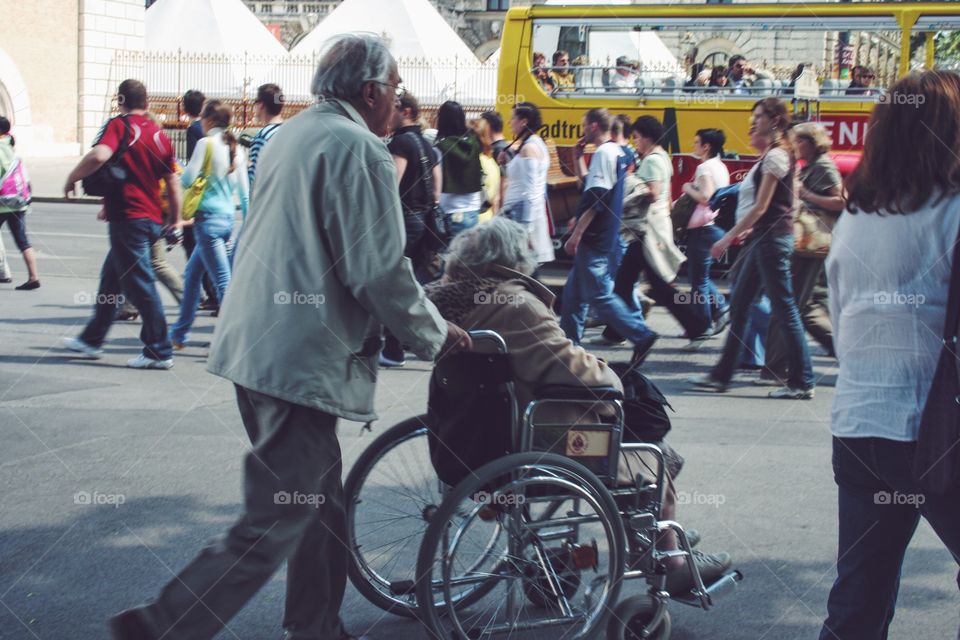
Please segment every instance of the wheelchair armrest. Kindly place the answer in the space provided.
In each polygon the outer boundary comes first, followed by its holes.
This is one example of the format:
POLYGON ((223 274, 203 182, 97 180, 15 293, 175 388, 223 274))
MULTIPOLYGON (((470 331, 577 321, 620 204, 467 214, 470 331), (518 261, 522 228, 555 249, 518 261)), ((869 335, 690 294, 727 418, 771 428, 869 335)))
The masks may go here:
POLYGON ((623 400, 623 395, 621 391, 612 387, 595 387, 573 386, 552 384, 539 387, 534 391, 535 399, 540 400, 548 399, 559 400, 580 400, 589 402, 623 400))

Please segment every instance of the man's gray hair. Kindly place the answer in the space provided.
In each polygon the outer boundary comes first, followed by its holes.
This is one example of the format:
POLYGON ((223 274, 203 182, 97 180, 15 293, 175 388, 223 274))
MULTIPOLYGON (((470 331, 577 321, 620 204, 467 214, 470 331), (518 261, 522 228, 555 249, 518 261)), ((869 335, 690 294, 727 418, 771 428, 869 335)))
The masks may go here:
POLYGON ((478 225, 462 232, 454 238, 447 253, 445 270, 452 280, 459 280, 486 276, 488 267, 495 264, 515 270, 526 275, 531 275, 537 267, 537 262, 531 248, 527 228, 502 216, 496 216, 489 221, 478 225))
POLYGON ((319 63, 312 85, 312 92, 316 97, 335 98, 349 101, 360 97, 364 83, 372 81, 388 84, 390 71, 396 64, 383 38, 373 34, 347 34, 338 36, 329 41, 319 63))

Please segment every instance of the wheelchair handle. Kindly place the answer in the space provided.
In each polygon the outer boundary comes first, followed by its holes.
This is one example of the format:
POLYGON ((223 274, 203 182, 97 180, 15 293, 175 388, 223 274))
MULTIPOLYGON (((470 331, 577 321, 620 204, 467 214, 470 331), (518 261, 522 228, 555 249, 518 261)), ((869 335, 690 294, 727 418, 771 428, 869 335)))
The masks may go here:
POLYGON ((489 330, 472 330, 468 332, 473 342, 482 341, 492 342, 497 349, 498 353, 507 353, 507 346, 505 341, 499 333, 489 330))

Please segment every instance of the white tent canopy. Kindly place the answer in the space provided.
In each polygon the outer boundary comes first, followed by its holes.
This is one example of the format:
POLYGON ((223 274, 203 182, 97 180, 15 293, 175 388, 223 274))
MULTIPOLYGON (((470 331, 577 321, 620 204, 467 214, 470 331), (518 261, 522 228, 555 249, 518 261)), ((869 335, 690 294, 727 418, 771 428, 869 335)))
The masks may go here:
MULTIPOLYGON (((391 52, 400 62, 400 73, 406 87, 421 100, 435 102, 450 99, 463 99, 463 89, 480 65, 474 54, 431 4, 428 0, 346 0, 291 50, 294 55, 313 56, 320 52, 331 38, 340 34, 365 32, 381 35, 388 41, 391 52), (416 62, 416 71, 405 69, 404 62, 416 62)), ((305 87, 291 87, 290 94, 306 93, 311 78, 306 76, 303 80, 305 87)))
MULTIPOLYGON (((590 64, 610 66, 622 55, 641 62, 641 77, 666 77, 676 75, 683 75, 683 66, 656 33, 648 31, 634 31, 624 24, 623 28, 603 29, 591 29, 587 43, 590 64)), ((535 32, 534 49, 544 51, 549 59, 552 51, 556 46, 560 33, 560 27, 551 25, 542 27, 535 32)), ((547 0, 546 5, 597 5, 596 0, 547 0)), ((632 5, 631 0, 606 0, 605 5, 632 5)))
POLYGON ((208 95, 227 94, 237 95, 243 88, 248 92, 267 79, 269 72, 287 53, 286 49, 240 0, 159 0, 145 12, 145 48, 148 53, 167 54, 181 61, 175 66, 176 74, 170 71, 171 65, 158 65, 157 69, 147 68, 145 81, 151 92, 178 93, 191 88, 199 89, 208 95))

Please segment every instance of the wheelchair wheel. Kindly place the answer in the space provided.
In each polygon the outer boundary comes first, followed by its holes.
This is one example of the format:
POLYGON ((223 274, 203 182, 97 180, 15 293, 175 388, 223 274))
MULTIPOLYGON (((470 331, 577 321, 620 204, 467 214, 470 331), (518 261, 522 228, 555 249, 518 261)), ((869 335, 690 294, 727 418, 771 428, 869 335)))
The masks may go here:
POLYGON ((518 453, 491 462, 457 485, 447 496, 427 528, 417 562, 417 591, 421 620, 434 638, 469 640, 494 636, 574 640, 589 638, 604 626, 619 593, 624 568, 625 536, 619 512, 609 492, 591 471, 566 457, 542 453, 518 453), (482 597, 473 597, 469 606, 449 606, 444 603, 458 601, 463 591, 478 592, 482 586, 482 597), (492 554, 486 543, 494 526, 503 532, 500 546, 492 554))
POLYGON ((671 634, 672 626, 671 619, 668 611, 664 610, 659 622, 652 630, 649 627, 658 609, 666 605, 659 602, 649 594, 641 594, 626 598, 615 607, 607 628, 607 640, 667 640, 671 634), (648 635, 642 635, 646 631, 648 635))
MULTIPOLYGON (((354 464, 345 482, 347 533, 352 553, 348 567, 349 576, 356 589, 371 603, 387 612, 406 617, 417 617, 415 582, 416 554, 428 524, 442 502, 442 487, 431 464, 427 439, 426 416, 417 416, 398 423, 377 437, 354 464)), ((467 604, 470 597, 479 597, 483 594, 476 591, 461 594, 460 604, 467 604)), ((491 551, 496 547, 499 530, 492 531, 488 545, 491 551)))

